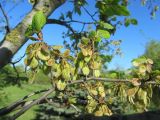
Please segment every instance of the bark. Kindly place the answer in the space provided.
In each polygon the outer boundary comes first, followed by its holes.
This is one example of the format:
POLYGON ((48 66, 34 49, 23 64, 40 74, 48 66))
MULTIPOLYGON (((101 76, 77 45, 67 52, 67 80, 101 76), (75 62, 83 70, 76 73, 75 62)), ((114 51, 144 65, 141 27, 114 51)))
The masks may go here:
POLYGON ((36 12, 40 10, 45 11, 45 14, 47 17, 50 16, 53 11, 64 3, 65 3, 66 0, 39 0, 33 8, 26 16, 22 21, 22 22, 17 25, 11 32, 7 33, 3 40, 1 41, 0 46, 0 69, 10 62, 12 58, 21 47, 27 42, 28 38, 25 37, 25 32, 27 29, 30 24, 31 26, 32 18, 36 12))

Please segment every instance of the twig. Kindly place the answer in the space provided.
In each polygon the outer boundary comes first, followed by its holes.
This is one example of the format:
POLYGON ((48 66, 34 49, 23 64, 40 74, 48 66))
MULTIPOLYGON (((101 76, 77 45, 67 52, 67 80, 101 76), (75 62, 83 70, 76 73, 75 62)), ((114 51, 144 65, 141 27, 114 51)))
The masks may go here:
MULTIPOLYGON (((37 99, 33 99, 35 100, 23 101, 20 102, 16 105, 18 106, 11 106, 14 108, 9 110, 8 111, 7 107, 3 108, 3 113, 1 108, 0 112, 0 116, 2 116, 10 113, 16 110, 17 110, 21 109, 30 104, 37 99)), ((37 105, 41 104, 48 103, 58 108, 63 108, 67 106, 57 105, 55 104, 57 103, 61 100, 56 99, 58 100, 55 100, 55 97, 50 97, 48 98, 44 98, 46 99, 42 100, 38 103, 37 104, 37 105)), ((79 104, 86 105, 87 104, 87 100, 82 99, 84 100, 78 98, 76 103, 79 104)), ((64 101, 66 100, 62 101, 60 102, 66 102, 64 101)))
POLYGON ((15 65, 16 64, 22 60, 25 56, 25 53, 20 59, 14 62, 10 62, 11 65, 12 63, 13 68, 16 73, 17 78, 16 79, 16 84, 17 82, 20 86, 20 83, 18 81, 19 77, 19 73, 15 65))
POLYGON ((87 22, 75 20, 70 20, 68 21, 55 19, 49 19, 48 18, 47 23, 51 23, 58 24, 59 22, 68 23, 73 23, 73 22, 81 24, 95 24, 97 22, 87 22))
POLYGON ((69 105, 74 108, 76 111, 76 112, 80 113, 81 112, 75 105, 71 104, 69 105))
POLYGON ((33 106, 39 103, 39 102, 43 100, 50 94, 54 91, 54 88, 49 89, 43 96, 42 96, 38 99, 34 101, 30 104, 26 106, 21 110, 15 114, 11 117, 11 120, 14 120, 23 114, 29 109, 33 106))
POLYGON ((94 21, 96 21, 96 19, 94 19, 94 15, 96 14, 91 15, 89 11, 83 6, 82 7, 86 12, 92 19, 94 21))
POLYGON ((25 56, 25 53, 23 56, 19 58, 20 59, 14 62, 9 62, 12 64, 16 64, 22 60, 25 56))
MULTIPOLYGON (((72 81, 67 84, 67 85, 71 85, 81 83, 92 81, 96 81, 107 82, 116 83, 114 82, 123 83, 132 83, 132 79, 117 79, 103 78, 89 77, 91 78, 86 78, 84 81, 84 79, 72 81)), ((150 82, 146 81, 148 82, 143 81, 142 84, 142 85, 145 84, 150 84, 155 85, 160 84, 160 83, 156 83, 155 81, 148 81, 150 82)))
POLYGON ((96 22, 85 22, 74 20, 67 21, 54 19, 48 19, 47 22, 47 24, 57 24, 62 25, 66 27, 73 33, 75 33, 75 32, 69 23, 73 23, 73 22, 81 24, 83 24, 82 30, 80 31, 83 31, 85 25, 88 24, 96 24, 96 22))
POLYGON ((3 8, 0 2, 0 8, 4 17, 6 22, 6 27, 5 25, 6 31, 6 33, 9 33, 10 32, 10 28, 9 21, 8 17, 3 8))
POLYGON ((47 22, 47 24, 57 24, 62 25, 66 27, 74 34, 75 32, 71 26, 69 25, 71 24, 69 24, 64 21, 59 20, 55 19, 48 19, 47 22))
POLYGON ((45 90, 36 91, 30 94, 25 96, 21 99, 12 104, 11 105, 0 109, 0 115, 4 115, 9 113, 19 106, 20 105, 24 103, 24 100, 34 95, 44 92, 48 91, 49 89, 45 90))
POLYGON ((131 80, 117 79, 104 78, 100 78, 90 77, 91 78, 86 78, 86 80, 82 80, 84 79, 80 80, 73 81, 67 84, 70 85, 80 83, 91 81, 95 81, 93 80, 104 82, 129 82, 127 83, 131 82, 131 80))
POLYGON ((84 23, 83 25, 80 33, 83 32, 84 29, 86 24, 84 23))

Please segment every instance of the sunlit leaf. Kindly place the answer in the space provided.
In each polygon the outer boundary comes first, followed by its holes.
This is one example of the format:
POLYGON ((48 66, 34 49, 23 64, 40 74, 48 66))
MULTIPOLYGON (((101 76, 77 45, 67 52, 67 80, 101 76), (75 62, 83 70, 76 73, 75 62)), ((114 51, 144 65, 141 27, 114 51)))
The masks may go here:
POLYGON ((110 38, 110 33, 108 31, 99 29, 97 32, 97 34, 101 37, 106 39, 110 38))
POLYGON ((143 65, 142 64, 139 68, 139 72, 141 73, 145 73, 146 71, 146 67, 143 65))
POLYGON ((135 67, 139 66, 139 62, 135 60, 133 61, 132 62, 132 63, 135 67))
POLYGON ((98 92, 95 90, 94 89, 90 90, 91 93, 96 96, 97 94, 98 96, 98 92))
POLYGON ((83 66, 82 71, 84 75, 89 75, 89 73, 90 71, 88 67, 84 67, 83 66))
POLYGON ((71 96, 68 100, 69 103, 71 104, 75 104, 77 101, 77 99, 72 97, 71 96))
POLYGON ((32 21, 32 26, 33 30, 35 30, 37 32, 41 31, 42 27, 46 24, 46 17, 44 13, 42 12, 44 11, 40 11, 36 12, 36 13, 33 18, 32 21))
POLYGON ((85 62, 89 62, 91 58, 92 57, 88 56, 84 58, 85 62))
POLYGON ((63 47, 64 46, 60 46, 56 45, 57 46, 52 46, 53 49, 58 50, 62 49, 63 47))
POLYGON ((66 85, 66 83, 61 81, 60 79, 57 83, 57 89, 61 91, 63 91, 65 89, 66 85))
POLYGON ((46 61, 50 59, 50 56, 48 55, 46 55, 40 51, 37 52, 37 57, 42 60, 46 61))
POLYGON ((29 66, 34 69, 35 68, 38 66, 38 60, 34 57, 33 57, 29 66))
POLYGON ((95 77, 99 77, 100 75, 100 70, 94 70, 94 73, 95 77))
POLYGON ((114 28, 111 24, 102 22, 100 22, 101 27, 108 29, 113 29, 114 28))
POLYGON ((80 61, 79 64, 79 66, 82 70, 84 63, 84 61, 80 61))
POLYGON ((70 69, 63 69, 62 72, 62 77, 66 80, 70 80, 70 69))

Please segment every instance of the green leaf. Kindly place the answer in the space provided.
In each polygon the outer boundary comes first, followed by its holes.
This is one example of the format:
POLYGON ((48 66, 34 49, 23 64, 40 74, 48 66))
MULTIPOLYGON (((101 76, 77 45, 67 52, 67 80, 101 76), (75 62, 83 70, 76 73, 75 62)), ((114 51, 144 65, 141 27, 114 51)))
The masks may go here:
POLYGON ((49 60, 50 56, 45 54, 40 51, 38 51, 36 55, 37 55, 38 58, 44 61, 45 61, 49 60))
POLYGON ((126 7, 127 6, 119 6, 121 5, 115 7, 115 8, 118 15, 129 16, 130 14, 126 7))
POLYGON ((78 13, 78 15, 81 15, 81 11, 80 7, 75 7, 75 13, 78 13))
POLYGON ((147 59, 147 61, 149 64, 153 64, 153 60, 151 59, 147 59))
POLYGON ((83 42, 81 43, 87 45, 89 42, 89 38, 83 37, 82 37, 81 41, 83 42))
POLYGON ((70 80, 70 69, 63 69, 62 72, 62 77, 66 80, 70 80))
POLYGON ((38 66, 38 60, 34 57, 33 57, 29 66, 34 69, 35 68, 38 66))
POLYGON ((138 23, 139 22, 135 19, 131 19, 127 18, 126 20, 125 18, 125 24, 124 24, 127 28, 130 24, 137 25, 138 23))
POLYGON ((75 104, 77 101, 77 99, 72 97, 68 99, 68 102, 71 104, 75 104))
POLYGON ((146 67, 143 65, 142 64, 139 68, 139 72, 141 73, 145 73, 146 71, 146 67))
POLYGON ((135 19, 131 19, 131 23, 134 25, 137 25, 138 23, 139 22, 135 19))
POLYGON ((71 19, 72 19, 72 12, 70 11, 68 11, 66 17, 67 17, 71 19))
POLYGON ((130 15, 129 11, 128 11, 126 6, 119 5, 119 4, 115 2, 114 4, 113 0, 110 1, 108 0, 105 1, 101 1, 97 2, 96 6, 99 10, 100 11, 100 15, 103 16, 104 20, 106 16, 106 18, 108 18, 116 15, 119 16, 129 16, 130 15))
POLYGON ((92 70, 93 69, 99 69, 101 64, 102 63, 98 62, 94 61, 95 62, 92 62, 90 66, 92 70))
POLYGON ((147 98, 147 92, 145 91, 141 88, 140 88, 137 95, 140 100, 143 100, 144 105, 147 106, 148 101, 147 98))
POLYGON ((39 11, 38 13, 37 11, 32 20, 32 27, 35 32, 40 32, 42 28, 46 23, 46 17, 44 13, 42 12, 44 11, 39 11))
POLYGON ((79 61, 79 68, 81 68, 82 70, 84 63, 84 61, 79 61))
POLYGON ((136 67, 138 67, 140 65, 138 61, 134 60, 133 62, 132 60, 132 64, 136 67))
POLYGON ((89 73, 90 71, 88 67, 84 67, 83 66, 82 71, 84 75, 89 75, 89 73))
POLYGON ((110 38, 110 33, 108 31, 99 29, 97 32, 97 34, 101 37, 105 38, 106 39, 110 38))
POLYGON ((31 60, 27 58, 24 59, 24 64, 27 66, 29 66, 31 62, 31 60))
POLYGON ((63 46, 57 45, 51 47, 55 50, 59 50, 63 48, 63 46))
POLYGON ((44 74, 49 75, 47 74, 51 73, 51 67, 49 66, 43 65, 42 68, 44 74))
POLYGON ((87 56, 84 58, 85 62, 89 62, 91 58, 90 56, 87 56))
POLYGON ((127 28, 129 26, 131 22, 130 19, 126 19, 125 22, 124 26, 125 25, 127 28))
POLYGON ((57 83, 57 89, 61 91, 63 91, 65 89, 66 85, 66 83, 61 81, 60 79, 57 83))
POLYGON ((89 32, 89 38, 94 38, 96 35, 96 31, 93 31, 93 30, 89 32))
POLYGON ((101 27, 108 29, 113 29, 114 28, 111 24, 102 22, 100 22, 101 27))
POLYGON ((95 77, 99 77, 100 75, 100 70, 94 70, 94 73, 95 77))
POLYGON ((97 96, 95 95, 99 95, 98 94, 97 90, 91 89, 90 91, 93 95, 97 96))

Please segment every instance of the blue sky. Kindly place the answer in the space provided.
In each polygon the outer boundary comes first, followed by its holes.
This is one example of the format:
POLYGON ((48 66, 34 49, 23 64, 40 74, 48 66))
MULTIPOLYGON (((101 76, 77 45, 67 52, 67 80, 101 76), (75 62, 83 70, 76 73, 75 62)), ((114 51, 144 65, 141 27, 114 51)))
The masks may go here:
MULTIPOLYGON (((123 51, 123 55, 122 57, 118 56, 114 57, 114 58, 111 63, 108 64, 108 68, 111 69, 118 67, 125 69, 131 67, 131 60, 135 58, 144 53, 146 43, 152 39, 160 41, 160 30, 158 29, 160 25, 160 11, 158 11, 155 19, 151 20, 149 12, 150 13, 146 7, 142 7, 140 4, 139 0, 135 1, 131 1, 133 2, 129 5, 129 9, 131 12, 131 17, 135 18, 139 21, 137 26, 132 26, 132 25, 126 28, 127 27, 122 26, 116 31, 115 35, 110 38, 112 39, 119 40, 119 39, 123 40, 121 45, 122 53, 123 51)), ((26 13, 30 11, 32 6, 26 2, 28 1, 26 0, 23 1, 25 2, 21 2, 15 9, 11 10, 13 6, 13 4, 12 3, 3 6, 8 15, 11 16, 10 21, 11 27, 14 28, 14 26, 18 24, 24 17, 26 13)), ((44 37, 45 41, 49 44, 56 45, 63 44, 62 33, 63 31, 68 30, 64 27, 59 25, 46 25, 43 30, 44 37)), ((61 12, 64 12, 71 9, 71 4, 65 4, 56 10, 50 17, 53 18, 58 18, 61 12)), ((15 56, 12 60, 15 60, 21 57, 24 53, 26 48, 29 43, 33 43, 30 40, 29 42, 23 46, 15 56)), ((85 20, 89 21, 91 20, 87 14, 82 15, 84 16, 79 17, 77 14, 74 18, 74 19, 79 20, 85 20)), ((94 0, 88 0, 89 5, 90 4, 87 8, 92 14, 94 10, 93 1, 94 0)), ((74 25, 75 28, 81 28, 81 25, 74 25)), ((2 39, 4 34, 0 34, 0 39, 2 39)), ((2 16, 1 12, 0 16, 2 16)))

